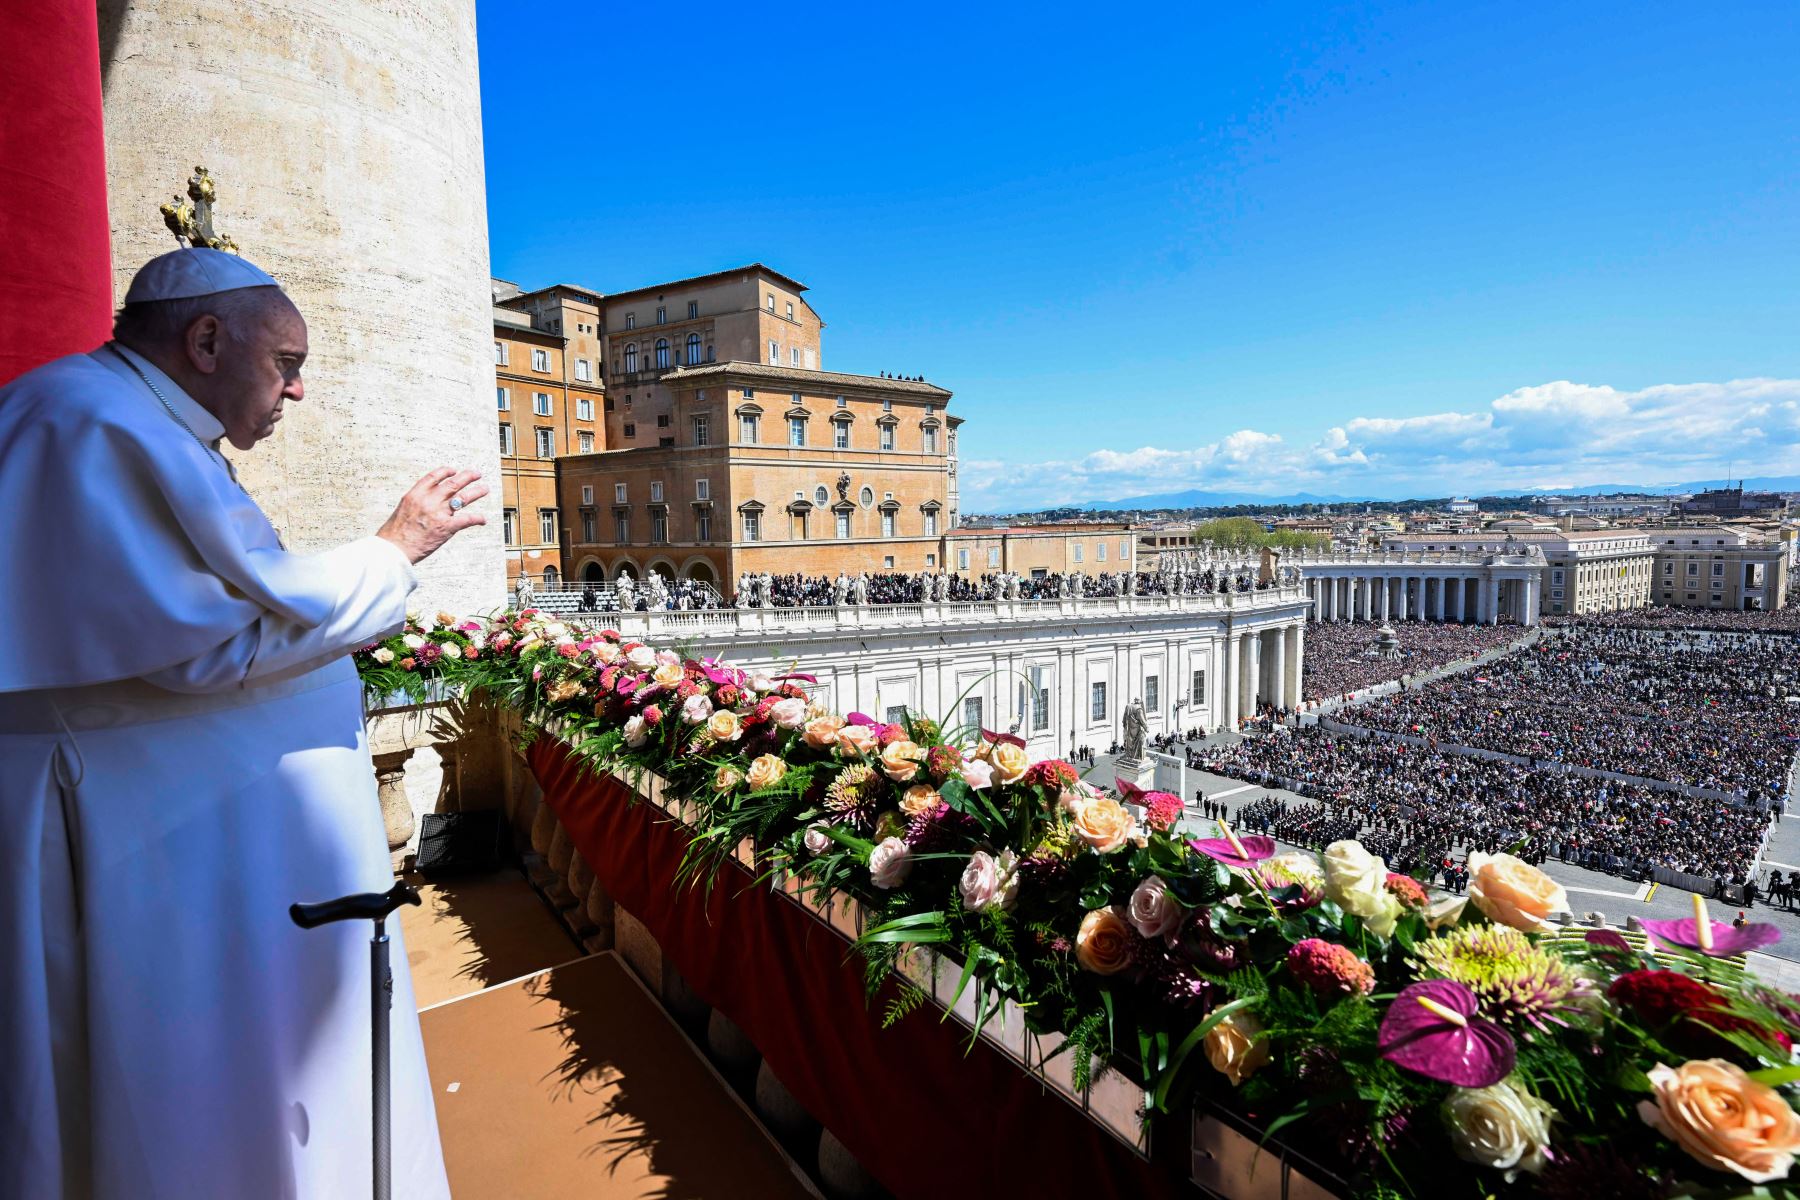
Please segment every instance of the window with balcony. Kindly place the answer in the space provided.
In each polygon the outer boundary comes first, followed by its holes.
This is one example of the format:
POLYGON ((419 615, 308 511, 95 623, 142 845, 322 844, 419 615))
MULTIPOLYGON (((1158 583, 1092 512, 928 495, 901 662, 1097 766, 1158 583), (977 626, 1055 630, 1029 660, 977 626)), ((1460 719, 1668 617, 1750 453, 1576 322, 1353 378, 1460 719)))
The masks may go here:
POLYGON ((596 530, 596 516, 592 509, 582 509, 580 516, 581 520, 582 540, 584 544, 591 544, 597 541, 596 530))
POLYGON ((651 543, 656 544, 666 544, 668 540, 668 517, 666 509, 654 508, 651 511, 651 543))
POLYGON ((851 535, 851 524, 849 511, 839 511, 834 514, 835 520, 835 536, 840 539, 848 539, 851 535))
POLYGON ((615 544, 629 544, 630 540, 629 531, 629 515, 625 513, 615 513, 615 544))
POLYGON ((668 369, 670 365, 670 344, 666 338, 658 338, 655 344, 655 365, 658 370, 668 369))
POLYGON ((535 429, 537 457, 542 458, 555 458, 555 433, 553 429, 539 427, 535 429))
POLYGON ((707 542, 712 540, 711 529, 711 512, 706 509, 697 509, 695 517, 695 539, 700 542, 707 542))
POLYGON ((746 542, 756 542, 761 540, 760 512, 746 511, 741 514, 742 528, 742 540, 746 542))
POLYGON ((553 415, 551 394, 536 391, 533 395, 533 410, 536 415, 543 416, 553 415))
POLYGON ((532 369, 537 372, 550 372, 550 357, 547 349, 533 349, 532 354, 532 369))
POLYGON ((694 446, 704 446, 709 445, 709 417, 705 415, 697 415, 691 418, 693 441, 694 446))
POLYGON ((497 386, 496 390, 497 408, 498 411, 510 411, 510 399, 508 389, 497 386))
POLYGON ((788 421, 790 446, 799 447, 805 447, 806 418, 801 417, 790 417, 788 421))
POLYGON ((896 536, 896 528, 895 513, 891 511, 883 511, 881 515, 881 533, 883 537, 890 538, 896 536))
POLYGON ((499 453, 504 456, 511 456, 515 453, 514 430, 512 424, 500 424, 499 429, 499 453))

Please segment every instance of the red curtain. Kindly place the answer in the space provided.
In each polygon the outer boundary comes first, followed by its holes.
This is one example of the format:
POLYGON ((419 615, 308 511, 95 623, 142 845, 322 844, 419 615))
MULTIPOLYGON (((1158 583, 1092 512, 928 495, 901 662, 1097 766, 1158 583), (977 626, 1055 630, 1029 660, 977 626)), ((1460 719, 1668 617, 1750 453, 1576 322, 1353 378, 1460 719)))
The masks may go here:
POLYGON ((965 1195, 1073 1196, 1143 1200, 1194 1194, 1187 1178, 1185 1128, 1158 1126, 1152 1142, 1159 1161, 1147 1164, 985 1042, 965 1054, 966 1030, 927 1007, 886 1030, 865 995, 860 957, 801 907, 728 869, 711 891, 671 885, 687 839, 680 827, 615 781, 593 779, 560 742, 540 737, 528 756, 547 801, 606 890, 646 926, 695 992, 745 1030, 782 1083, 898 1198, 965 1195))
POLYGON ((0 212, 6 213, 6 234, 0 238, 0 384, 61 355, 90 350, 109 337, 112 291, 97 16, 95 0, 40 0, 0 4, 0 212))

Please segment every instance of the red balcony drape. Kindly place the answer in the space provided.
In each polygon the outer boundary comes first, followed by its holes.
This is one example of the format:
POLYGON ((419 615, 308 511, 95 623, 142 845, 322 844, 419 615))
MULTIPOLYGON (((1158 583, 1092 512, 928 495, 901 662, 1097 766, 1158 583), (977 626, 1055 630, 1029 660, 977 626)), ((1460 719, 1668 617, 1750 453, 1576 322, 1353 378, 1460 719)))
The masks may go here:
POLYGON ((607 892, 646 926, 695 992, 745 1030, 782 1083, 897 1197, 1015 1195, 1024 1197, 1079 1196, 1087 1200, 1147 1200, 1188 1195, 1185 1137, 1154 1138, 1157 1162, 1144 1162, 984 1042, 967 1051, 964 1027, 935 1019, 929 1007, 885 1030, 865 997, 861 958, 802 908, 728 868, 712 889, 673 885, 687 839, 682 828, 649 803, 632 803, 624 785, 587 774, 563 744, 544 736, 533 745, 527 758, 551 808, 607 892))
POLYGON ((90 350, 109 336, 112 289, 97 14, 94 0, 38 0, 34 3, 0 3, 0 208, 6 227, 0 238, 0 385, 36 366, 68 353, 90 350))

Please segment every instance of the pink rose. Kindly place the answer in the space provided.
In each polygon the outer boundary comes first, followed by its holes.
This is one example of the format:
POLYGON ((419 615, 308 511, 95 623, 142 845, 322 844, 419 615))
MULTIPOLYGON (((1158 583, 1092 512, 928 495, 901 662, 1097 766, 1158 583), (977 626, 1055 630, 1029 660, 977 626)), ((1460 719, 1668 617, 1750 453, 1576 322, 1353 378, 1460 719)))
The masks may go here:
POLYGON ((838 732, 845 727, 843 718, 833 715, 823 715, 806 722, 804 737, 807 744, 817 749, 828 749, 836 745, 838 732))
POLYGON ((912 866, 910 849, 902 839, 890 836, 875 846, 871 853, 869 863, 872 884, 885 890, 897 887, 908 875, 912 866))
POLYGON ((876 749, 876 737, 867 726, 855 725, 847 725, 837 731, 836 738, 838 753, 846 757, 867 756, 876 749))
POLYGON ((924 749, 913 742, 902 738, 889 743, 883 748, 880 757, 882 771, 891 779, 900 783, 909 783, 919 771, 924 758, 924 749))
POLYGON ((1018 888, 1017 857, 1012 850, 1003 850, 997 859, 984 851, 977 851, 971 857, 960 879, 959 888, 965 908, 971 911, 979 911, 990 906, 997 906, 1003 911, 1010 910, 1016 902, 1018 888))
POLYGON ((1160 876, 1152 874, 1141 881, 1129 899, 1128 918, 1140 936, 1146 939, 1158 939, 1174 933, 1179 929, 1185 915, 1183 907, 1168 894, 1166 883, 1160 876))
POLYGON ((770 705, 768 711, 769 718, 780 728, 790 730, 801 728, 806 722, 806 705, 804 701, 793 698, 785 698, 777 701, 770 705))
POLYGON ((989 788, 992 783, 993 772, 987 761, 978 758, 965 761, 962 767, 962 777, 971 789, 982 790, 989 788))
POLYGON ((712 714, 713 710, 710 699, 703 695, 692 695, 684 702, 682 712, 684 721, 691 724, 701 724, 706 722, 712 714))
POLYGON ((803 839, 806 850, 815 856, 824 853, 837 843, 826 832, 827 824, 822 822, 816 822, 806 828, 803 839))

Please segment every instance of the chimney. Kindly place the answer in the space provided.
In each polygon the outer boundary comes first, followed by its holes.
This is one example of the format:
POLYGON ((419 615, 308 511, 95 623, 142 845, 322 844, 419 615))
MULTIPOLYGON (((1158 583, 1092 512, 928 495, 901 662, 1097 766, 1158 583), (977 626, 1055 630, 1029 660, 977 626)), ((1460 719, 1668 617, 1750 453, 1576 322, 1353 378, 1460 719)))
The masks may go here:
POLYGON ((1565 532, 1572 532, 1574 525, 1574 515, 1571 513, 1565 513, 1561 519, 1561 529, 1565 532))

